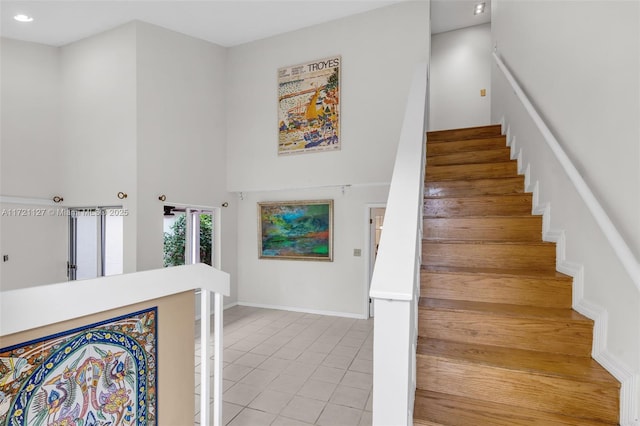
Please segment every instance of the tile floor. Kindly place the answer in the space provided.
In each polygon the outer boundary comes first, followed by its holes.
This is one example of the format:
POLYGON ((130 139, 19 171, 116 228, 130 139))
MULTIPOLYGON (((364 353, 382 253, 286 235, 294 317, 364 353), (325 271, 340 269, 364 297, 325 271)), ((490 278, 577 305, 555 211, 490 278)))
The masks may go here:
MULTIPOLYGON (((225 310, 224 317, 223 424, 231 426, 292 426, 297 425, 350 426, 371 425, 373 320, 360 320, 240 306, 225 310)), ((200 342, 196 340, 196 379, 195 424, 199 424, 199 384, 200 342)))

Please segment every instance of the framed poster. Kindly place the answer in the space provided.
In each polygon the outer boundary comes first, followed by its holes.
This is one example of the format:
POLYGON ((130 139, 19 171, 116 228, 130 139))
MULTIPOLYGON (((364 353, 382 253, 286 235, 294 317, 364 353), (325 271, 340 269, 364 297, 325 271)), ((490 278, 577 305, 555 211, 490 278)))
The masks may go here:
POLYGON ((152 308, 9 347, 0 348, 0 424, 13 426, 26 425, 156 425, 156 410, 157 308, 152 308))
POLYGON ((278 123, 279 135, 278 154, 283 155, 314 152, 339 150, 341 146, 340 129, 340 110, 341 56, 336 56, 278 69, 278 123))
POLYGON ((258 203, 259 237, 259 259, 288 259, 301 260, 332 261, 333 255, 333 238, 332 234, 333 220, 333 200, 318 200, 314 201, 268 202, 258 203))

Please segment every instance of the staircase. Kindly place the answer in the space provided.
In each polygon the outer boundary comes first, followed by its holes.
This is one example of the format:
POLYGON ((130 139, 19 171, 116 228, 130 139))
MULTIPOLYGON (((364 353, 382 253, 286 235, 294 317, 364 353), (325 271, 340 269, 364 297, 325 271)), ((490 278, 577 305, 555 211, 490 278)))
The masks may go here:
POLYGON ((424 227, 417 357, 417 388, 415 397, 414 424, 459 426, 570 425, 590 426, 618 424, 620 384, 591 357, 593 322, 571 309, 571 278, 555 271, 555 244, 542 242, 542 217, 532 215, 532 196, 524 191, 524 178, 518 175, 516 161, 512 161, 499 125, 428 132, 424 211, 424 227))

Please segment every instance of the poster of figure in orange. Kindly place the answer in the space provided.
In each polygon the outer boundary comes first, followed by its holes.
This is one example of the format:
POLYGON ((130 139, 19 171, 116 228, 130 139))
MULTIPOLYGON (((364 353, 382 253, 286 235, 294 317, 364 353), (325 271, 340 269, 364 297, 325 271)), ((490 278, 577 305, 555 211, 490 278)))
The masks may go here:
POLYGON ((336 56, 278 69, 278 122, 279 133, 278 155, 284 155, 302 153, 339 150, 341 146, 340 129, 340 84, 341 56, 336 56))

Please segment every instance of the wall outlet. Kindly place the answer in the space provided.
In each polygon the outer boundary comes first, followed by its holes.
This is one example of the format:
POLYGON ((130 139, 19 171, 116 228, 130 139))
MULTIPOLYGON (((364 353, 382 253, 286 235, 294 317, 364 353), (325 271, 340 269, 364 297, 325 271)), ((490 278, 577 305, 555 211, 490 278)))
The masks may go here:
POLYGON ((361 249, 354 249, 353 251, 353 255, 357 257, 361 256, 361 249))

